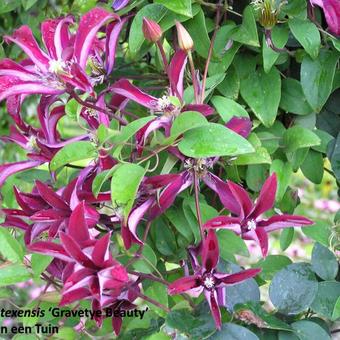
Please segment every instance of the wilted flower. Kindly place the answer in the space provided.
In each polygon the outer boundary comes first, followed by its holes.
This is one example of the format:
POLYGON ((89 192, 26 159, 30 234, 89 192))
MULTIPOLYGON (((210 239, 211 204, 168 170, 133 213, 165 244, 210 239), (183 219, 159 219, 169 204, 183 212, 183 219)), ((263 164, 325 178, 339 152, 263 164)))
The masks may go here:
POLYGON ((267 219, 262 219, 261 214, 273 208, 277 187, 277 178, 274 172, 265 182, 262 188, 259 196, 255 204, 251 200, 247 192, 240 186, 228 180, 228 186, 235 200, 238 202, 240 210, 237 217, 221 216, 216 217, 206 222, 204 226, 207 229, 217 229, 222 228, 229 229, 242 236, 243 239, 253 240, 259 243, 264 257, 268 252, 268 237, 267 233, 276 230, 292 226, 300 227, 313 224, 314 222, 302 216, 284 214, 280 215, 275 215, 267 219))
POLYGON ((234 274, 221 273, 216 271, 219 259, 219 252, 218 241, 215 232, 210 229, 201 247, 202 266, 196 267, 193 275, 181 278, 172 283, 168 287, 168 291, 170 295, 185 293, 191 294, 196 297, 203 292, 207 301, 208 301, 217 328, 221 329, 221 315, 219 305, 224 305, 225 301, 223 301, 223 289, 228 286, 236 284, 253 277, 260 273, 262 269, 252 269, 244 270, 234 274))

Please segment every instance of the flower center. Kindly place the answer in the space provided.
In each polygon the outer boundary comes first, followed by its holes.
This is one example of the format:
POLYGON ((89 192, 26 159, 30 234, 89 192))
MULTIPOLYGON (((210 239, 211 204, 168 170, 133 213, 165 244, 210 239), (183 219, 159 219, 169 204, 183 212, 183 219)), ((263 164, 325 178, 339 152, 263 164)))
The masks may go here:
POLYGON ((204 288, 210 289, 214 288, 215 284, 215 280, 213 276, 211 275, 207 275, 209 276, 206 276, 203 282, 203 285, 206 287, 204 288))
POLYGON ((33 136, 30 136, 26 144, 27 148, 33 151, 38 149, 38 146, 36 142, 36 137, 32 135, 33 136))
POLYGON ((194 171, 200 178, 205 176, 206 175, 209 168, 212 168, 212 160, 208 158, 203 158, 195 159, 189 158, 185 160, 184 167, 189 170, 194 171))
POLYGON ((255 230, 257 226, 256 223, 256 221, 254 220, 249 220, 247 223, 247 229, 248 231, 255 230))
POLYGON ((61 60, 50 60, 49 63, 49 72, 56 74, 60 74, 65 73, 66 66, 67 66, 65 62, 61 60))

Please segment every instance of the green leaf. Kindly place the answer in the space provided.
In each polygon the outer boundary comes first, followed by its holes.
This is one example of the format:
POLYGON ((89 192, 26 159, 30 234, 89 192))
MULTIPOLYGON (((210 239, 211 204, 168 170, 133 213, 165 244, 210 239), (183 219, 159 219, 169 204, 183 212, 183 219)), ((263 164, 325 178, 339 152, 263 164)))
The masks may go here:
POLYGON ((157 227, 155 233, 156 236, 155 239, 156 246, 158 251, 165 256, 170 256, 175 254, 177 249, 176 241, 175 236, 173 232, 169 227, 166 222, 165 224, 163 219, 158 219, 155 224, 157 224, 157 227))
POLYGON ((142 257, 137 261, 133 264, 134 269, 142 273, 144 273, 149 274, 154 272, 157 263, 157 259, 156 255, 152 249, 148 244, 145 244, 142 253, 142 257))
POLYGON ((320 139, 321 140, 321 144, 317 146, 313 146, 312 149, 314 150, 322 153, 326 153, 327 151, 327 147, 330 141, 333 140, 333 137, 328 133, 322 130, 315 130, 314 132, 320 139))
POLYGON ((130 212, 134 203, 139 186, 144 176, 145 172, 144 168, 136 164, 128 163, 124 163, 116 166, 112 176, 111 183, 111 198, 113 206, 117 208, 122 208, 124 218, 127 219, 130 212))
POLYGON ((2 0, 0 4, 0 14, 3 14, 14 10, 20 6, 21 2, 21 0, 2 0))
POLYGON ((39 277, 40 275, 47 267, 51 262, 53 259, 54 258, 50 256, 33 253, 31 257, 31 266, 35 277, 39 277))
POLYGON ((195 50, 198 54, 204 58, 207 58, 210 45, 210 39, 207 30, 205 20, 205 16, 201 8, 194 18, 185 22, 184 25, 194 42, 194 46, 195 50))
POLYGON ((174 0, 170 1, 166 0, 155 0, 154 3, 162 4, 163 5, 172 11, 181 15, 186 15, 184 16, 192 17, 192 11, 191 0, 174 0))
POLYGON ((0 286, 5 286, 15 284, 21 282, 28 281, 31 277, 31 275, 25 266, 17 263, 13 264, 7 262, 1 265, 0 266, 0 286))
POLYGON ((318 58, 314 60, 308 56, 305 56, 302 62, 301 69, 301 83, 303 91, 307 100, 310 105, 316 112, 320 112, 327 100, 332 90, 332 86, 337 62, 339 58, 339 54, 326 50, 321 50, 318 58))
POLYGON ((219 243, 220 249, 220 254, 223 259, 227 260, 230 258, 230 254, 236 254, 244 256, 249 256, 249 252, 247 247, 244 241, 238 236, 233 232, 229 230, 219 230, 217 234, 218 236, 219 243))
POLYGON ((217 87, 218 91, 225 97, 230 99, 235 100, 238 98, 240 87, 240 79, 235 67, 231 66, 227 71, 226 75, 224 79, 217 87))
POLYGON ((201 113, 193 111, 187 111, 182 113, 174 120, 170 132, 170 138, 176 138, 185 132, 193 128, 209 124, 207 120, 201 113))
POLYGON ((322 180, 324 171, 324 162, 323 157, 321 153, 310 149, 304 161, 301 165, 301 170, 305 177, 315 184, 320 184, 322 180))
POLYGON ((300 115, 304 115, 309 114, 313 111, 308 103, 303 91, 301 84, 298 80, 291 78, 287 78, 282 80, 282 92, 281 96, 280 107, 287 112, 294 113, 300 115))
MULTIPOLYGON (((263 61, 263 67, 265 72, 268 73, 276 62, 280 55, 280 53, 276 52, 266 44, 265 34, 263 37, 262 49, 263 61)), ((282 49, 286 44, 288 40, 288 31, 286 27, 284 26, 274 26, 272 30, 272 38, 274 45, 278 48, 282 49)))
POLYGON ((135 120, 122 128, 121 132, 117 135, 113 136, 108 139, 109 142, 116 144, 124 143, 130 139, 131 137, 135 135, 137 131, 138 131, 149 122, 157 117, 155 116, 149 116, 147 117, 140 118, 136 120, 135 120))
POLYGON ((267 149, 261 146, 257 146, 256 148, 255 146, 255 152, 243 155, 241 155, 234 161, 233 162, 234 165, 240 165, 261 164, 270 164, 272 161, 267 149))
POLYGON ((22 262, 24 255, 24 250, 22 246, 12 235, 9 231, 9 230, 4 228, 0 228, 0 252, 5 259, 12 262, 22 262))
POLYGON ((193 239, 193 234, 191 230, 191 228, 188 228, 188 224, 185 217, 184 213, 180 210, 174 207, 170 207, 170 208, 166 210, 165 214, 166 216, 176 229, 177 229, 179 233, 185 237, 188 242, 193 242, 194 238, 193 239))
POLYGON ((330 159, 331 163, 332 169, 338 181, 340 181, 340 133, 339 133, 336 140, 334 140, 331 142, 328 154, 328 158, 330 159))
POLYGON ((66 115, 70 117, 71 119, 75 120, 79 117, 82 106, 73 98, 72 98, 66 103, 65 107, 65 111, 66 115))
POLYGON ((110 178, 115 170, 115 167, 112 168, 108 170, 105 170, 96 175, 96 176, 93 181, 92 186, 92 191, 94 196, 97 197, 98 197, 99 191, 100 193, 102 187, 106 181, 110 178))
POLYGON ((279 159, 275 159, 272 163, 270 168, 270 172, 271 174, 275 172, 277 177, 278 183, 278 185, 276 195, 276 199, 278 202, 281 201, 287 189, 290 182, 291 176, 293 172, 292 167, 290 163, 284 162, 279 159))
POLYGON ((180 151, 186 156, 196 158, 202 158, 218 156, 233 156, 253 152, 254 150, 250 143, 247 140, 220 124, 211 123, 207 126, 202 126, 185 132, 183 140, 178 145, 180 151))
POLYGON ((166 14, 169 11, 163 5, 157 4, 148 4, 150 5, 143 6, 137 13, 132 22, 130 30, 129 39, 129 49, 133 55, 137 55, 145 39, 142 29, 143 18, 146 17, 158 23, 166 14))
POLYGON ((97 151, 95 147, 91 142, 87 141, 79 141, 68 144, 56 153, 50 163, 50 170, 55 171, 60 168, 68 164, 78 161, 88 159, 93 159, 97 157, 97 151))
POLYGON ((257 268, 262 268, 262 272, 258 275, 264 280, 267 281, 272 280, 275 274, 282 269, 292 263, 292 261, 287 257, 283 255, 270 255, 263 259, 261 260, 253 266, 257 268))
POLYGON ((265 126, 270 127, 274 122, 276 117, 281 96, 281 78, 278 70, 273 66, 269 73, 265 73, 264 70, 260 69, 249 74, 247 78, 241 80, 241 94, 244 99, 257 117, 265 126))
POLYGON ((292 327, 295 331, 300 340, 321 340, 319 339, 327 340, 331 340, 331 339, 328 333, 319 325, 317 323, 306 320, 302 320, 292 323, 292 327))
POLYGON ((285 251, 290 245, 293 240, 294 234, 294 229, 292 226, 291 228, 287 228, 283 229, 280 235, 280 247, 282 251, 285 251))
POLYGON ((301 148, 305 148, 317 145, 320 145, 320 140, 318 136, 310 130, 297 125, 286 130, 283 136, 283 142, 287 152, 291 153, 301 148))
MULTIPOLYGON (((145 295, 155 300, 165 306, 168 306, 168 297, 167 288, 164 284, 157 282, 153 282, 152 285, 145 290, 145 295)), ((165 311, 146 301, 150 308, 154 311, 159 315, 163 317, 166 317, 167 313, 165 311)))
POLYGON ((318 57, 321 42, 320 38, 320 34, 315 24, 308 20, 302 20, 298 18, 291 18, 288 22, 290 29, 294 36, 304 48, 309 55, 314 59, 318 57))
POLYGON ((317 313, 321 316, 331 320, 333 314, 334 308, 338 299, 340 295, 340 282, 332 281, 325 281, 320 283, 319 281, 317 294, 311 306, 312 310, 317 313))
POLYGON ((339 298, 337 300, 333 310, 332 319, 335 320, 339 319, 340 317, 340 295, 339 298))
POLYGON ((259 338, 252 332, 246 328, 238 325, 236 324, 228 323, 224 323, 222 326, 221 330, 216 332, 213 336, 210 337, 211 340, 224 340, 228 339, 237 340, 259 340, 259 338))
POLYGON ((311 262, 313 271, 321 278, 326 281, 335 279, 337 275, 338 271, 338 262, 335 256, 328 248, 324 246, 319 243, 315 243, 312 253, 311 262))
POLYGON ((289 265, 277 273, 275 275, 269 287, 269 296, 274 306, 281 312, 287 314, 297 314, 307 309, 312 303, 317 293, 318 288, 318 284, 309 264, 305 263, 295 263, 289 265))
POLYGON ((231 118, 235 116, 238 117, 247 117, 249 118, 248 112, 239 104, 233 100, 225 97, 219 96, 212 96, 211 101, 219 115, 220 115, 224 122, 228 122, 231 118))
POLYGON ((260 47, 256 23, 252 6, 247 6, 244 11, 243 14, 243 20, 241 25, 236 32, 232 35, 232 39, 243 44, 249 45, 251 46, 260 47))
POLYGON ((314 240, 322 244, 327 247, 329 246, 329 239, 331 235, 331 229, 328 223, 323 221, 316 221, 313 225, 301 228, 301 229, 305 235, 314 240))
POLYGON ((20 0, 22 1, 22 5, 25 10, 26 11, 30 9, 38 0, 20 0))

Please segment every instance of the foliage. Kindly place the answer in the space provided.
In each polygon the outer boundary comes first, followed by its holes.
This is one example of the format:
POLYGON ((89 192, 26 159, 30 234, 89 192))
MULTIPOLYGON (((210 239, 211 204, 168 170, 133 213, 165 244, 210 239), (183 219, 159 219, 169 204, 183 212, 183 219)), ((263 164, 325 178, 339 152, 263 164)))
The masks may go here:
POLYGON ((338 1, 272 0, 230 1, 173 0, 57 1, 18 0, 0 2, 1 33, 5 38, 0 50, 1 150, 0 179, 2 199, 0 239, 0 298, 9 301, 18 287, 40 287, 38 297, 29 302, 26 295, 17 303, 23 309, 46 309, 59 306, 65 311, 86 309, 94 311, 148 309, 143 319, 101 316, 92 318, 66 317, 25 317, 13 321, 24 325, 49 324, 60 326, 58 337, 69 339, 116 336, 122 339, 203 339, 330 339, 332 329, 340 317, 339 244, 339 214, 315 213, 315 205, 308 207, 304 201, 309 194, 306 182, 314 189, 330 177, 340 188, 340 89, 339 66, 340 46, 338 21, 340 9, 338 1), (315 242, 309 251, 311 258, 296 263, 289 250, 304 234, 315 242), (272 251, 276 243, 281 247, 280 255, 272 251))

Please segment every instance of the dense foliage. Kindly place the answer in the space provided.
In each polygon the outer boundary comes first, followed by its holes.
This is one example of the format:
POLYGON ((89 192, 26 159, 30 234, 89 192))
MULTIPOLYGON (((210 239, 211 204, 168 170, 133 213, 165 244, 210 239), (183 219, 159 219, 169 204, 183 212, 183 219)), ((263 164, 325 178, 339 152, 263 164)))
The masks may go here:
POLYGON ((58 305, 63 311, 92 310, 92 317, 41 315, 3 321, 31 326, 38 324, 60 325, 58 337, 68 339, 117 336, 123 339, 330 339, 340 315, 339 249, 339 213, 324 222, 311 213, 303 217, 298 207, 304 191, 293 183, 297 173, 315 185, 320 184, 326 174, 340 184, 340 65, 340 3, 336 0, 263 0, 245 1, 157 0, 73 1, 18 0, 0 2, 3 41, 0 64, 1 135, 0 174, 2 209, 0 236, 0 297, 7 300, 27 281, 40 288, 38 297, 17 308, 50 310, 58 305), (310 262, 294 262, 283 253, 291 246, 298 228, 315 242, 310 262), (146 310, 144 318, 124 318, 107 311, 146 310), (274 234, 279 238, 281 254, 273 253, 274 234))

